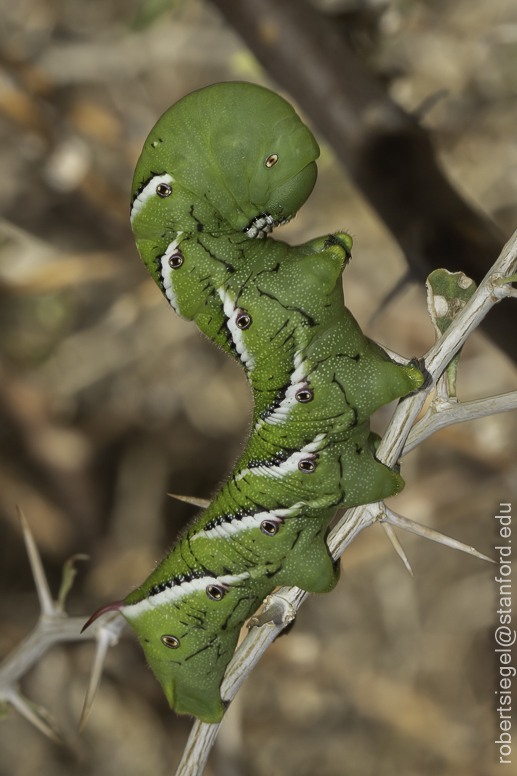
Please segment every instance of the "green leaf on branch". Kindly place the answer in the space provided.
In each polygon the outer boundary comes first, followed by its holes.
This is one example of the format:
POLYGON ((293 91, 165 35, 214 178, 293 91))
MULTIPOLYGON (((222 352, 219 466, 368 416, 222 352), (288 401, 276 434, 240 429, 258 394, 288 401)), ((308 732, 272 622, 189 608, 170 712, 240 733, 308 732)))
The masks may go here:
POLYGON ((64 612, 64 609, 66 598, 73 584, 77 571, 75 564, 77 560, 88 560, 90 556, 83 554, 76 554, 66 561, 63 568, 62 580, 58 597, 58 602, 60 607, 64 612))
MULTIPOLYGON (((435 330, 437 339, 447 330, 454 319, 465 306, 476 290, 476 284, 462 272, 451 273, 443 268, 430 273, 426 283, 427 288, 428 308, 435 330)), ((456 397, 456 378, 461 348, 448 365, 446 370, 450 397, 456 397)))

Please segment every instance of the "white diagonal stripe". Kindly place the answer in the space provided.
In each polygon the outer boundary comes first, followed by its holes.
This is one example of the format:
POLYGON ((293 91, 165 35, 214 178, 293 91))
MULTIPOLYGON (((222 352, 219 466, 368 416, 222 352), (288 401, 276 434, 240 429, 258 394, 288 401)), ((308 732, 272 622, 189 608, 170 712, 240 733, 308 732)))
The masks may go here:
POLYGON ((248 352, 244 343, 243 334, 242 330, 236 325, 236 318, 238 317, 240 308, 236 307, 233 299, 228 291, 222 287, 217 290, 223 304, 224 312, 228 319, 227 325, 232 337, 233 342, 238 353, 241 361, 248 372, 252 371, 255 365, 254 357, 248 352))
POLYGON ((282 478, 287 474, 292 473, 298 470, 298 464, 304 459, 307 454, 315 452, 321 447, 322 441, 326 438, 326 434, 320 433, 315 437, 313 441, 306 445, 299 451, 292 454, 284 461, 277 465, 269 465, 265 464, 260 466, 243 469, 234 479, 239 480, 250 474, 256 474, 260 476, 276 478, 282 478))
POLYGON ((222 539, 231 538, 240 533, 255 528, 260 528, 261 523, 266 520, 273 520, 276 518, 287 518, 292 516, 305 506, 306 502, 298 502, 290 508, 260 512, 250 515, 246 515, 242 517, 236 517, 231 520, 222 523, 207 530, 203 530, 197 533, 192 536, 192 541, 200 537, 209 538, 215 535, 222 539))
POLYGON ((175 238, 167 247, 163 255, 159 258, 160 264, 160 278, 164 292, 170 304, 179 316, 183 317, 179 311, 179 307, 176 294, 174 288, 173 279, 175 270, 169 266, 169 259, 177 250, 183 232, 180 231, 175 238))
POLYGON ((208 576, 181 583, 149 596, 138 602, 121 607, 121 612, 125 618, 129 620, 137 618, 146 612, 153 609, 179 600, 193 593, 203 591, 210 585, 221 585, 230 586, 249 578, 249 572, 238 575, 227 575, 219 577, 214 577, 208 576))
POLYGON ((134 219, 142 210, 148 200, 153 194, 157 196, 156 192, 156 188, 160 183, 169 184, 174 183, 174 178, 166 173, 162 175, 154 176, 146 185, 133 202, 131 207, 130 220, 132 225, 134 219))
POLYGON ((277 407, 268 415, 264 419, 260 418, 255 425, 254 432, 256 432, 266 423, 269 425, 276 425, 285 423, 289 416, 292 407, 298 404, 295 397, 297 392, 306 385, 306 372, 307 368, 306 361, 304 357, 303 350, 298 350, 294 356, 294 364, 295 368, 290 377, 290 385, 287 389, 284 397, 277 407))

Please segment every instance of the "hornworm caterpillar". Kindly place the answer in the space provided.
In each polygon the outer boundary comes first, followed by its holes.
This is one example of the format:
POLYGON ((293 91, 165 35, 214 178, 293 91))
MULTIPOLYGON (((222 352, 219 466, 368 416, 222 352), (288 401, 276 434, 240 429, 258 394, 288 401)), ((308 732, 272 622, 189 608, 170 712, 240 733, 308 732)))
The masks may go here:
POLYGON ((400 492, 404 480, 375 459, 376 437, 369 432, 369 416, 379 407, 418 388, 424 379, 417 367, 396 365, 380 347, 365 337, 344 303, 341 275, 350 257, 352 239, 345 233, 330 234, 296 247, 266 237, 273 227, 292 218, 314 188, 319 148, 311 133, 286 101, 265 88, 245 83, 221 83, 187 95, 163 114, 146 140, 133 180, 131 221, 138 249, 147 267, 176 313, 186 318, 243 365, 254 396, 253 424, 247 447, 222 489, 147 580, 122 601, 101 608, 88 623, 108 609, 118 609, 135 630, 148 660, 173 709, 213 723, 221 719, 224 711, 219 688, 243 624, 278 585, 295 585, 309 592, 329 592, 340 576, 325 542, 329 524, 337 509, 380 500, 400 492))

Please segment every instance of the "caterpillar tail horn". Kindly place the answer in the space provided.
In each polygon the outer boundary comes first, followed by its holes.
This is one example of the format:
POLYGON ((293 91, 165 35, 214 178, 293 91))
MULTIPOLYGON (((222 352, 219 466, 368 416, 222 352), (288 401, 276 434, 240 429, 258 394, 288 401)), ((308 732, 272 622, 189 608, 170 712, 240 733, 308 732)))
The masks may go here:
POLYGON ((96 620, 103 614, 109 611, 119 611, 124 605, 124 601, 120 601, 114 602, 106 605, 97 610, 89 619, 81 629, 81 634, 96 620))

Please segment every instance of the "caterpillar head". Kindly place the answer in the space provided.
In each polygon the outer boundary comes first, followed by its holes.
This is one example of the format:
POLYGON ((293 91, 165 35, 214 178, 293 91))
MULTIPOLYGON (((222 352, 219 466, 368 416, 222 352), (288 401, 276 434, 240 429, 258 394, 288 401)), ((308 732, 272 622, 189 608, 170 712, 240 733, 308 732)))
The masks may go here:
POLYGON ((257 236, 253 224, 267 216, 266 231, 273 223, 284 222, 293 217, 312 191, 317 173, 315 161, 319 155, 319 148, 312 134, 285 99, 267 89, 244 81, 212 85, 187 95, 166 111, 149 134, 136 168, 132 188, 132 225, 137 241, 162 232, 186 232, 207 231, 213 234, 229 231, 246 231, 250 237, 257 236))

